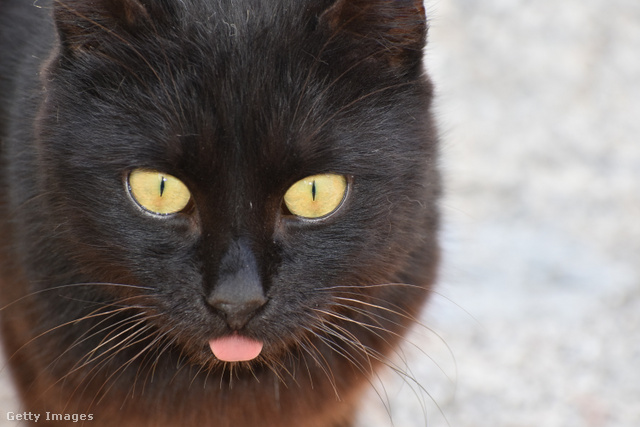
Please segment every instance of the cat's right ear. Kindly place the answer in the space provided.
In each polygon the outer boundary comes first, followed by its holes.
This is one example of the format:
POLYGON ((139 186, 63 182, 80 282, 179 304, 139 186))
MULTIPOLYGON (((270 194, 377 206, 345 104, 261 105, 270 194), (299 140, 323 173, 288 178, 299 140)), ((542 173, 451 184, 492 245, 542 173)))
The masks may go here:
POLYGON ((65 50, 75 51, 90 50, 114 35, 119 36, 124 32, 133 33, 147 26, 150 22, 150 16, 145 6, 139 0, 54 0, 53 10, 54 18, 62 46, 65 50))

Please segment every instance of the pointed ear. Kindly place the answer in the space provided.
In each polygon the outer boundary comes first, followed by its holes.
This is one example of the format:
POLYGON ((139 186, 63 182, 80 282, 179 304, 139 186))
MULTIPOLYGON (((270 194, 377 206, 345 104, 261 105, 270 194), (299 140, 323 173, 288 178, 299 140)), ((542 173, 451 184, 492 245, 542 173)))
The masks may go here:
POLYGON ((146 8, 137 0, 54 0, 54 18, 63 47, 73 50, 81 50, 90 49, 104 40, 106 35, 127 32, 134 32, 150 21, 149 15, 146 8))
POLYGON ((423 0, 337 0, 320 17, 320 22, 329 27, 334 39, 341 40, 348 39, 352 44, 349 50, 360 56, 365 55, 383 59, 393 67, 399 67, 415 65, 422 61, 422 51, 426 43, 427 30, 428 30, 423 0))

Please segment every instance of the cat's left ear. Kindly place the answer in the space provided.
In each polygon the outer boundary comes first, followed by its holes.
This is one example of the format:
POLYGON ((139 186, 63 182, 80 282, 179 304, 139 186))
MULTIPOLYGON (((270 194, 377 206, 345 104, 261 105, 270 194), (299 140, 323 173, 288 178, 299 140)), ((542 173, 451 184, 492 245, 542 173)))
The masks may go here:
POLYGON ((331 6, 320 16, 320 23, 331 30, 331 39, 337 43, 346 40, 349 44, 349 51, 353 54, 383 60, 393 67, 404 67, 419 64, 422 60, 422 51, 425 46, 428 28, 423 0, 335 0, 331 6))
POLYGON ((150 23, 150 16, 144 5, 139 0, 54 0, 53 11, 55 22, 63 48, 70 49, 74 51, 88 49, 108 39, 108 35, 119 34, 126 32, 133 33, 150 23))

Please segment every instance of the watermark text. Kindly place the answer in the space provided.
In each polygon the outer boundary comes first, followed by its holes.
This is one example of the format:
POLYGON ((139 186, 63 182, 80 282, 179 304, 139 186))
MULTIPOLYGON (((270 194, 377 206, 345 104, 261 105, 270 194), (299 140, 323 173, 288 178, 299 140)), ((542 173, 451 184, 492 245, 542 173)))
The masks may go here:
POLYGON ((92 421, 94 418, 93 414, 64 414, 48 412, 43 414, 39 413, 28 412, 7 412, 6 417, 7 421, 32 421, 37 423, 41 420, 46 421, 70 421, 76 423, 82 421, 92 421))

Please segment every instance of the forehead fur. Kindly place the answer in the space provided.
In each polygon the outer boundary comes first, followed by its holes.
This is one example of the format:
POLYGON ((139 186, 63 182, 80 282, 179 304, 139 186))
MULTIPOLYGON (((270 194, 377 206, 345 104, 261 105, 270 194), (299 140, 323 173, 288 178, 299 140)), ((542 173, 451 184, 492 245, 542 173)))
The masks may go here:
MULTIPOLYGON (((358 44, 348 31, 353 18, 340 25, 337 16, 327 17, 342 1, 325 10, 333 2, 244 0, 216 2, 185 0, 174 2, 145 2, 142 10, 130 7, 125 15, 106 9, 96 16, 89 14, 59 16, 58 25, 65 41, 74 48, 63 47, 51 81, 62 86, 61 96, 74 99, 64 104, 76 119, 85 118, 95 140, 107 117, 118 119, 127 116, 124 144, 143 144, 159 159, 179 159, 188 151, 192 157, 188 169, 199 163, 212 170, 221 163, 267 169, 270 163, 294 168, 319 169, 339 151, 341 155, 367 151, 360 139, 374 143, 378 134, 387 140, 396 126, 398 138, 407 130, 406 119, 422 113, 428 90, 419 66, 410 74, 407 68, 399 69, 385 61, 375 61, 375 53, 344 63, 344 50, 358 44), (83 28, 84 36, 78 33, 77 27, 83 28), (93 117, 98 126, 90 126, 93 117), (340 151, 334 146, 339 139, 340 151)), ((60 1, 70 8, 82 1, 60 1)), ((107 129, 105 135, 118 135, 113 129, 107 129)), ((135 0, 120 0, 114 3, 129 4, 135 0)), ((357 28, 362 33, 364 24, 360 22, 357 28)), ((383 45, 376 53, 388 51, 383 45)))

